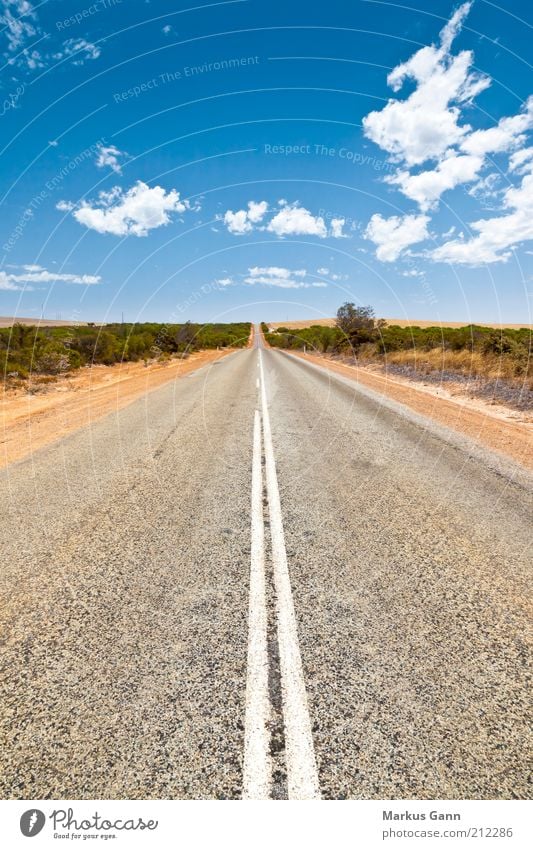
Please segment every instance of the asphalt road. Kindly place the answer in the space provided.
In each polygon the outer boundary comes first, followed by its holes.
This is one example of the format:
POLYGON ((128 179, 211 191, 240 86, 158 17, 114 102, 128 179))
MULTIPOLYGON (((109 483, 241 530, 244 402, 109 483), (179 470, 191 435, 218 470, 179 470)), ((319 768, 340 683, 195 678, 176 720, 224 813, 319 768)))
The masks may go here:
POLYGON ((0 787, 2 798, 523 798, 529 796, 531 696, 528 681, 530 636, 531 480, 513 466, 337 377, 278 351, 247 349, 152 392, 130 406, 38 452, 2 473, 1 502, 2 601, 0 787))

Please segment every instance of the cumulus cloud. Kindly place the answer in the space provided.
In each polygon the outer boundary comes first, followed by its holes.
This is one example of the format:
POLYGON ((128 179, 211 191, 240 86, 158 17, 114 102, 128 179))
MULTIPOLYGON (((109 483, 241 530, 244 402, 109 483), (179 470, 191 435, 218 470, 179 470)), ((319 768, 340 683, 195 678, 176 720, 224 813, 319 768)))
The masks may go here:
POLYGON ((459 238, 446 242, 428 255, 434 260, 474 266, 480 264, 506 261, 511 255, 511 250, 526 240, 533 239, 533 174, 526 174, 523 178, 520 186, 508 188, 504 194, 504 207, 510 210, 507 214, 475 221, 469 226, 478 234, 471 239, 459 238))
POLYGON ((478 180, 468 191, 469 195, 477 199, 485 206, 492 205, 494 201, 501 193, 502 189, 500 188, 501 176, 498 172, 493 172, 478 180))
POLYGON ((253 201, 248 201, 248 210, 238 210, 236 213, 230 210, 226 211, 223 219, 229 232, 239 235, 252 231, 254 225, 262 220, 268 209, 268 203, 264 201, 257 202, 253 201))
POLYGON ((96 166, 100 168, 109 167, 116 173, 120 174, 122 173, 121 166, 119 162, 119 157, 125 156, 125 153, 119 150, 116 146, 112 145, 107 146, 100 144, 97 151, 96 166))
MULTIPOLYGON (((462 109, 491 84, 491 77, 473 72, 473 51, 465 50, 452 54, 452 45, 473 3, 464 2, 441 31, 438 43, 424 47, 389 73, 388 83, 396 93, 406 81, 414 81, 414 89, 404 100, 391 98, 383 109, 369 113, 363 121, 365 135, 389 153, 389 161, 397 164, 395 172, 383 181, 400 189, 403 195, 416 203, 422 215, 394 216, 385 221, 379 214, 372 217, 365 233, 378 247, 376 254, 383 261, 394 261, 409 244, 427 239, 427 212, 437 208, 443 194, 462 185, 469 186, 468 193, 486 207, 502 194, 500 172, 490 169, 492 155, 507 155, 509 179, 530 174, 533 149, 527 147, 527 134, 533 127, 533 97, 529 97, 518 114, 501 118, 494 126, 484 129, 473 129, 471 125, 461 120, 462 109)), ((479 233, 473 239, 456 238, 427 254, 433 258, 472 264, 506 260, 510 245, 520 244, 530 230, 524 217, 528 180, 521 185, 510 188, 504 195, 504 204, 511 212, 499 218, 474 221, 472 228, 479 233), (517 226, 515 239, 510 231, 511 226, 517 226)))
MULTIPOLYGON (((84 201, 72 211, 74 218, 81 224, 102 234, 107 233, 119 236, 132 235, 143 237, 151 230, 170 223, 172 212, 182 213, 190 208, 188 201, 180 199, 180 193, 174 189, 167 192, 160 186, 151 187, 139 180, 132 188, 125 192, 118 186, 107 192, 100 192, 97 201, 91 203, 84 201)), ((62 207, 57 208, 69 209, 68 202, 61 201, 62 207)))
POLYGON ((272 266, 268 267, 252 267, 248 269, 248 275, 244 277, 244 282, 249 285, 263 285, 288 289, 315 288, 322 288, 327 285, 322 282, 306 282, 307 271, 304 269, 299 269, 293 270, 283 267, 272 266))
POLYGON ((462 51, 455 56, 450 53, 451 45, 471 7, 471 2, 461 5, 440 33, 440 44, 422 47, 407 61, 394 68, 387 80, 394 91, 398 91, 406 80, 414 80, 416 89, 404 100, 390 99, 382 110, 369 113, 363 120, 364 134, 393 156, 394 161, 403 161, 410 166, 421 164, 429 159, 439 158, 448 147, 460 141, 470 129, 469 124, 459 125, 460 112, 459 105, 469 101, 477 94, 490 85, 490 78, 476 74, 471 70, 473 55, 471 51, 462 51))
POLYGON ((517 151, 511 155, 509 162, 509 171, 512 172, 523 173, 529 169, 530 165, 530 160, 533 159, 533 147, 528 147, 517 151))
POLYGON ((263 222, 269 207, 266 201, 257 202, 249 201, 247 209, 242 209, 235 212, 228 210, 224 215, 223 219, 229 232, 237 235, 241 235, 251 232, 255 229, 265 230, 282 238, 291 235, 310 235, 322 238, 329 236, 336 238, 346 238, 343 229, 345 218, 332 218, 329 232, 322 216, 315 216, 308 210, 297 202, 291 203, 282 198, 277 205, 278 209, 267 223, 263 222))
POLYGON ((69 201, 64 200, 60 200, 56 205, 56 209, 60 211, 66 212, 71 211, 75 208, 75 204, 69 201))
POLYGON ((429 236, 427 225, 430 219, 425 215, 415 215, 393 216, 387 219, 379 214, 374 214, 371 218, 364 234, 365 238, 371 240, 377 247, 376 254, 379 259, 386 262, 395 261, 403 251, 411 245, 425 240, 429 236))
POLYGON ((321 216, 313 216, 309 210, 296 204, 290 205, 288 204, 283 206, 280 210, 270 221, 266 229, 270 232, 274 233, 279 236, 296 235, 313 235, 324 239, 327 235, 327 230, 324 220, 321 216))
POLYGON ((265 201, 257 202, 251 200, 248 204, 248 211, 247 213, 249 221, 256 223, 261 222, 268 209, 268 203, 265 201))
POLYGON ((397 185, 405 196, 417 202, 421 210, 425 212, 436 207, 443 193, 461 184, 469 183, 476 178, 483 164, 483 157, 475 155, 458 155, 452 152, 434 169, 412 174, 407 170, 400 170, 393 176, 388 177, 384 180, 393 185, 397 185))
POLYGON ((248 219, 246 210, 241 210, 234 212, 227 210, 224 216, 224 222, 226 225, 229 232, 234 234, 241 235, 251 231, 253 228, 248 219))
POLYGON ((343 232, 343 227, 345 223, 345 218, 333 218, 331 221, 331 226, 330 235, 334 238, 347 238, 343 232))
POLYGON ((42 284, 64 282, 68 284, 91 285, 95 285, 101 282, 101 276, 81 274, 83 275, 51 272, 38 265, 25 265, 20 267, 22 271, 15 273, 7 273, 0 270, 0 289, 5 290, 12 290, 33 289, 33 284, 42 284))
POLYGON ((509 151, 523 144, 526 139, 525 133, 533 127, 533 97, 529 97, 520 113, 516 115, 500 119, 497 125, 488 129, 474 131, 469 134, 460 145, 461 150, 469 154, 473 154, 477 156, 484 156, 490 153, 499 153, 509 151))

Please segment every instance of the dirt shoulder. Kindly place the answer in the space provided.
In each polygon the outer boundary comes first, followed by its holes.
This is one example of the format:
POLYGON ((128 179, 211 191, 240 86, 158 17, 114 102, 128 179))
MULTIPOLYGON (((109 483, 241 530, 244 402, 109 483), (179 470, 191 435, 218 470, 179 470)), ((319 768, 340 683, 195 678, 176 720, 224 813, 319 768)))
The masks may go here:
POLYGON ((207 364, 214 362, 231 353, 231 349, 220 351, 204 351, 192 354, 185 360, 172 360, 164 364, 125 363, 112 366, 94 366, 63 377, 54 382, 41 387, 34 393, 29 393, 26 389, 12 390, 4 388, 0 403, 0 468, 22 459, 36 450, 100 419, 111 412, 120 410, 146 393, 168 382, 179 378, 207 364))
POLYGON ((329 370, 350 378, 407 406, 418 413, 478 441, 488 448, 505 454, 529 469, 533 469, 533 424, 531 416, 506 407, 463 396, 453 397, 451 392, 439 387, 431 386, 377 372, 367 367, 358 367, 340 363, 326 356, 290 351, 293 355, 306 359, 329 370))

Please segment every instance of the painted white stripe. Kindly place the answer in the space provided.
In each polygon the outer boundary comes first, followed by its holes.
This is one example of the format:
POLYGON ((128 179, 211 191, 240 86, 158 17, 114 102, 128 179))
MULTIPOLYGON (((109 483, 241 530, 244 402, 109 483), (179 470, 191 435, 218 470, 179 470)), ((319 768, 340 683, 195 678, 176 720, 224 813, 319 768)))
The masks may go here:
POLYGON ((272 554, 277 610, 277 621, 286 750, 288 789, 289 799, 320 799, 320 790, 302 664, 298 640, 297 627, 287 561, 280 501, 266 392, 262 355, 259 349, 265 466, 269 507, 272 554))
POLYGON ((269 799, 271 783, 271 762, 269 752, 270 733, 268 727, 270 716, 270 705, 268 687, 267 621, 265 581, 264 530, 263 511, 263 493, 261 459, 261 428, 260 413, 256 409, 254 425, 252 471, 251 521, 251 557, 249 603, 245 735, 243 779, 243 799, 269 799))

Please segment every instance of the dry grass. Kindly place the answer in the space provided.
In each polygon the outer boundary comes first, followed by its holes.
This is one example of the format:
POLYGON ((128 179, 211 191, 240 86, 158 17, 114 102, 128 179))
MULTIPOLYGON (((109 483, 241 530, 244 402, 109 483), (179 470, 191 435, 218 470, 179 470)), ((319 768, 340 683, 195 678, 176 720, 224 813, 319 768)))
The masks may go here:
MULTIPOLYGON (((505 355, 500 356, 466 350, 452 351, 441 348, 436 348, 429 350, 415 350, 391 352, 384 358, 379 357, 379 361, 385 364, 385 369, 388 365, 409 367, 422 376, 433 374, 452 373, 471 379, 496 380, 504 380, 527 386, 533 391, 533 376, 520 374, 516 359, 505 355)), ((375 355, 367 354, 362 349, 360 358, 362 362, 367 361, 376 361, 375 355)))

